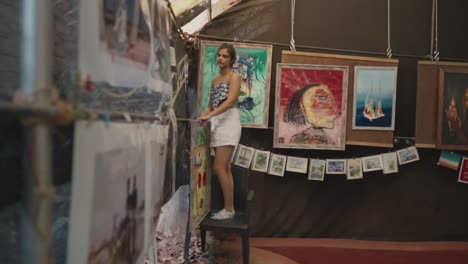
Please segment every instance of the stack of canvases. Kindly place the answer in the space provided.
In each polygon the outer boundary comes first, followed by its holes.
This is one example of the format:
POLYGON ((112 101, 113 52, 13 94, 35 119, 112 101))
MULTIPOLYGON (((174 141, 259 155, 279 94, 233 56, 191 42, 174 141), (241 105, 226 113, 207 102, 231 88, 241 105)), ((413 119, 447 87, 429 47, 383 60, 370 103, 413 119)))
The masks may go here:
POLYGON ((308 174, 308 180, 314 180, 323 181, 325 174, 346 174, 348 180, 363 179, 363 172, 377 171, 382 170, 383 174, 398 173, 398 166, 419 160, 417 148, 413 146, 393 152, 352 159, 313 159, 275 154, 268 151, 259 150, 240 144, 239 144, 232 158, 232 164, 245 168, 261 172, 265 172, 271 175, 280 176, 284 176, 285 171, 308 174))

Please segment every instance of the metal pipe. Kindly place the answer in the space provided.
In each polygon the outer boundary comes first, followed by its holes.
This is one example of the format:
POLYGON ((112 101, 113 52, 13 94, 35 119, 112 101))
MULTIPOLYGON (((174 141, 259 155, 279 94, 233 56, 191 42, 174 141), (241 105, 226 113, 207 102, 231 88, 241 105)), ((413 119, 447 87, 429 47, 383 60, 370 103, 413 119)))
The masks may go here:
MULTIPOLYGON (((51 248, 52 242, 51 228, 52 218, 52 202, 51 195, 47 195, 52 189, 52 145, 50 128, 42 124, 24 129, 24 134, 23 179, 24 188, 23 199, 23 205, 21 210, 20 251, 20 257, 21 263, 52 263, 52 252, 51 248)), ((23 94, 30 95, 42 89, 50 87, 52 76, 52 50, 53 46, 52 35, 52 4, 50 0, 23 0, 21 15, 21 90, 23 94)), ((48 106, 48 94, 39 92, 34 105, 38 107, 48 106)))

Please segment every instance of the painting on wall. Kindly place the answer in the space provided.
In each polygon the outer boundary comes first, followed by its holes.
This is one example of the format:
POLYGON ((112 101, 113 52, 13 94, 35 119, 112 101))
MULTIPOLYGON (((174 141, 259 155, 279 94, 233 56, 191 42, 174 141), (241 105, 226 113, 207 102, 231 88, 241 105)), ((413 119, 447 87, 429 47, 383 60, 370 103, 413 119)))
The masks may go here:
POLYGON ((268 172, 268 174, 272 175, 279 176, 283 177, 286 165, 287 156, 275 154, 273 152, 271 155, 269 167, 268 172))
POLYGON ((254 159, 253 157, 252 167, 251 169, 255 171, 266 172, 267 172, 268 168, 269 160, 270 156, 270 152, 268 151, 255 150, 254 159))
POLYGON ((325 168, 326 164, 325 160, 315 159, 311 159, 310 158, 309 163, 308 180, 313 180, 322 181, 324 180, 325 168))
POLYGON ((191 208, 190 227, 192 231, 196 229, 200 223, 209 212, 211 204, 211 160, 209 142, 210 144, 210 122, 201 123, 197 121, 191 121, 190 126, 191 124, 191 168, 190 187, 191 191, 190 200, 191 208))
POLYGON ((346 174, 347 168, 345 159, 327 159, 326 162, 326 173, 329 174, 346 174))
MULTIPOLYGON (((240 43, 236 42, 234 43, 228 43, 233 45, 236 51, 236 60, 233 66, 234 71, 240 74, 241 78, 241 94, 238 100, 237 106, 239 110, 241 121, 243 127, 264 128, 268 128, 268 120, 271 70, 272 52, 272 45, 240 43)), ((219 74, 219 69, 216 59, 218 48, 224 42, 210 41, 201 41, 199 64, 198 83, 198 112, 204 112, 209 102, 209 93, 211 86, 211 82, 215 76, 219 74)))
POLYGON ((308 65, 277 63, 277 71, 275 109, 274 139, 273 146, 277 148, 327 149, 332 150, 345 150, 346 111, 348 72, 348 66, 308 65))
POLYGON ((362 160, 360 159, 348 159, 347 162, 347 180, 362 179, 363 177, 362 164, 362 160))
POLYGON ((411 147, 405 148, 397 151, 397 154, 399 165, 405 164, 417 161, 419 160, 419 155, 416 147, 412 146, 411 147))
POLYGON ((356 66, 354 74, 354 92, 353 119, 352 129, 373 130, 394 130, 397 80, 397 67, 380 67, 356 66))
POLYGON ((308 160, 307 158, 303 158, 297 157, 288 156, 287 161, 286 167, 286 171, 288 171, 300 173, 307 173, 308 160))
POLYGON ((363 170, 365 172, 369 172, 373 171, 382 170, 383 169, 383 165, 382 156, 380 155, 372 155, 374 156, 370 156, 364 157, 362 158, 363 170))
POLYGON ((383 168, 383 174, 397 173, 398 171, 398 164, 396 152, 392 152, 390 153, 386 153, 382 154, 383 168))
POLYGON ((234 159, 234 164, 241 167, 249 169, 251 165, 252 160, 255 150, 254 148, 249 147, 239 144, 235 160, 234 159))
POLYGON ((437 147, 443 149, 464 150, 468 150, 468 69, 445 71, 442 68, 440 71, 438 121, 437 147))

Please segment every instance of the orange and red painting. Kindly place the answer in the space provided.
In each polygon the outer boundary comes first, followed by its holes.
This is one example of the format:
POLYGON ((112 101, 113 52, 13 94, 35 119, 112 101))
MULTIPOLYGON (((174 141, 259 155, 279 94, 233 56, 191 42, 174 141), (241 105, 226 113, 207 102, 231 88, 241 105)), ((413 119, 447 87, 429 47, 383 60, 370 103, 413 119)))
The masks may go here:
POLYGON ((348 80, 348 66, 309 65, 278 63, 277 70, 275 109, 274 148, 281 148, 323 149, 338 150, 344 150, 345 146, 346 118, 346 107, 348 80))

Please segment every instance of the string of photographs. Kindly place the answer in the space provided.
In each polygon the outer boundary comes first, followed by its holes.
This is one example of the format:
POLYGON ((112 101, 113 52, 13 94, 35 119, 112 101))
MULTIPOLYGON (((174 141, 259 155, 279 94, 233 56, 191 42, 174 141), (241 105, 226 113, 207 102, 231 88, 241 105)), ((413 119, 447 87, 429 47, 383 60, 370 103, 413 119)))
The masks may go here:
POLYGON ((350 159, 316 159, 276 154, 269 151, 258 150, 254 148, 239 144, 235 149, 231 158, 231 163, 237 166, 259 172, 264 172, 271 175, 283 177, 286 171, 307 174, 309 180, 324 181, 325 174, 345 174, 348 180, 363 179, 363 172, 381 171, 385 174, 398 173, 398 165, 403 165, 420 160, 417 148, 413 146, 402 149, 392 152, 382 154, 350 159))

